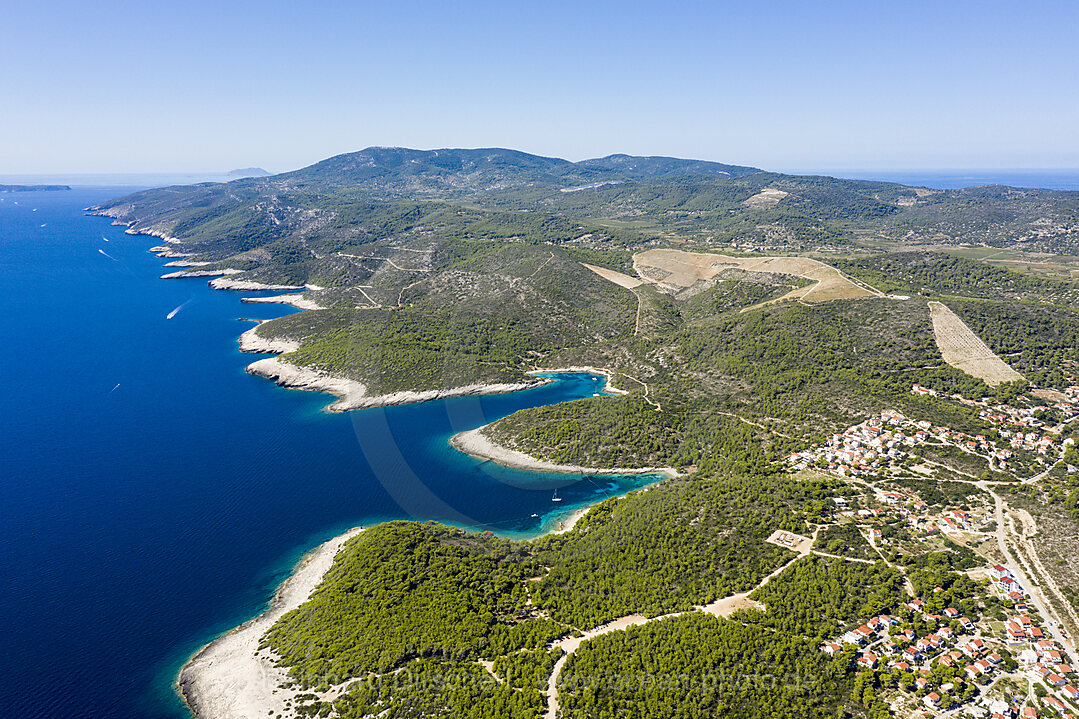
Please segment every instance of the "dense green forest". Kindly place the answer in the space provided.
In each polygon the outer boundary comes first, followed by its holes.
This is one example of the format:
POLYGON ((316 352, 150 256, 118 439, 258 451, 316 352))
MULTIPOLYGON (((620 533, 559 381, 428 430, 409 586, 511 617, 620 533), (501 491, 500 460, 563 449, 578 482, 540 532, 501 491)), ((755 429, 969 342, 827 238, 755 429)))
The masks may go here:
POLYGON ((1039 303, 986 301, 954 301, 948 305, 999 355, 1017 369, 1032 383, 1041 387, 1062 388, 1074 383, 1069 379, 1079 370, 1079 315, 1074 306, 1049 306, 1039 303))
POLYGON ((905 598, 902 574, 881 561, 872 564, 858 563, 810 556, 795 563, 783 571, 776 579, 753 592, 751 598, 764 604, 767 610, 740 610, 732 619, 771 628, 785 635, 797 635, 818 640, 833 638, 870 617, 896 609, 905 598))
MULTIPOLYGON (((543 696, 533 682, 528 682, 529 668, 536 666, 523 659, 521 665, 513 664, 512 680, 501 681, 475 662, 434 657, 412 659, 402 666, 399 671, 355 682, 341 698, 333 703, 311 700, 298 705, 298 715, 330 715, 348 719, 379 716, 395 719, 422 717, 463 717, 467 719, 537 719, 544 709, 543 696), (524 680, 520 685, 513 680, 524 680)), ((526 655, 516 654, 504 660, 510 661, 526 655)), ((546 652, 533 652, 528 655, 547 656, 546 652)))
POLYGON ((582 266, 580 260, 616 264, 617 254, 499 244, 469 244, 445 259, 441 274, 418 281, 412 273, 402 280, 402 271, 381 269, 366 280, 365 296, 387 304, 358 310, 344 306, 289 315, 258 327, 260 336, 285 337, 302 340, 302 348, 284 358, 290 362, 342 374, 363 382, 373 393, 446 388, 478 383, 528 381, 525 371, 536 368, 537 357, 566 348, 628 337, 633 331, 636 298, 582 266))
MULTIPOLYGON (((265 636, 263 646, 288 667, 293 681, 306 689, 299 705, 305 713, 328 709, 313 693, 352 679, 351 688, 332 706, 343 717, 391 709, 389 716, 535 716, 543 704, 541 692, 557 655, 546 648, 554 639, 630 614, 657 615, 686 610, 759 584, 764 575, 792 559, 793 553, 763 541, 776 528, 802 532, 807 515, 819 519, 827 497, 848 491, 837 479, 796 481, 782 474, 673 479, 596 506, 570 533, 521 542, 471 534, 432 523, 390 522, 368 529, 346 545, 317 591, 304 605, 284 616, 265 636), (477 659, 493 660, 494 677, 478 664, 477 659)), ((824 572, 810 575, 799 569, 803 559, 766 585, 765 603, 782 596, 827 602, 832 622, 846 621, 868 603, 875 607, 892 588, 890 570, 868 565, 846 568, 810 561, 824 572)), ((801 602, 775 599, 776 611, 750 621, 767 627, 776 622, 803 625, 801 602)), ((815 658, 805 658, 807 670, 819 670, 815 658)), ((819 702, 802 691, 798 701, 819 702)), ((796 650, 783 644, 773 651, 796 650)))
POLYGON ((856 525, 852 523, 831 524, 820 531, 814 544, 814 548, 827 553, 845 557, 875 560, 879 556, 861 533, 856 525))
POLYGON ((538 647, 568 631, 566 626, 534 615, 528 607, 528 592, 524 582, 538 571, 525 548, 503 540, 478 537, 438 525, 390 522, 376 526, 353 539, 308 603, 288 614, 266 635, 265 642, 290 666, 296 679, 305 683, 338 682, 350 677, 393 670, 410 658, 435 656, 454 660, 499 656, 518 649, 538 647))
MULTIPOLYGON (((755 466, 785 458, 788 452, 884 409, 892 409, 975 434, 988 431, 988 426, 966 407, 937 397, 911 395, 915 383, 972 399, 1013 393, 1011 385, 994 388, 944 363, 934 342, 927 311, 922 305, 884 300, 845 300, 817 306, 775 305, 746 312, 725 313, 685 323, 662 340, 637 341, 627 348, 639 366, 614 375, 619 386, 635 390, 646 380, 649 397, 638 391, 627 397, 594 399, 520 411, 487 430, 501 442, 554 461, 605 467, 632 466, 696 466, 710 470, 731 465, 732 445, 755 446, 752 454, 736 452, 733 459, 755 466)), ((573 354, 573 360, 612 367, 604 344, 573 354)))
POLYGON ((750 587, 793 555, 763 540, 775 529, 802 530, 804 511, 842 489, 838 480, 797 481, 780 475, 770 476, 670 480, 655 487, 596 505, 572 533, 546 536, 530 544, 482 537, 438 525, 397 522, 381 524, 352 540, 309 603, 283 618, 265 640, 298 677, 315 676, 337 680, 370 672, 388 672, 410 657, 437 656, 456 659, 499 656, 523 648, 534 648, 572 628, 588 629, 616 617, 639 612, 652 615, 687 609, 750 587), (532 616, 539 607, 549 619, 532 616))
POLYGON ((767 611, 741 610, 728 621, 694 613, 599 637, 583 647, 569 661, 561 678, 561 695, 566 716, 731 717, 825 717, 839 714, 889 716, 874 690, 856 679, 850 652, 829 657, 818 650, 819 639, 834 637, 847 627, 895 607, 904 599, 901 574, 880 562, 870 565, 809 557, 796 562, 750 596, 766 605, 767 611))
POLYGON ((992 299, 1031 299, 1067 303, 1075 300, 1077 288, 1074 284, 1041 278, 996 267, 983 262, 939 252, 913 251, 873 255, 855 259, 830 258, 830 264, 887 292, 907 291, 913 294, 957 296, 992 299))
POLYGON ((754 626, 695 613, 602 636, 585 645, 569 659, 561 679, 562 712, 565 717, 648 717, 652 719, 702 719, 720 717, 732 719, 804 719, 843 716, 868 716, 863 697, 855 697, 850 655, 830 658, 818 650, 816 642, 799 636, 779 634, 754 626))
POLYGON ((687 609, 755 586, 762 577, 791 558, 791 552, 764 542, 774 529, 803 530, 805 507, 833 495, 836 483, 829 481, 797 482, 781 475, 719 479, 669 480, 658 487, 636 494, 631 501, 617 500, 597 505, 582 522, 580 532, 546 537, 536 541, 536 558, 551 569, 536 585, 535 599, 557 620, 585 629, 634 612, 652 616, 687 609))

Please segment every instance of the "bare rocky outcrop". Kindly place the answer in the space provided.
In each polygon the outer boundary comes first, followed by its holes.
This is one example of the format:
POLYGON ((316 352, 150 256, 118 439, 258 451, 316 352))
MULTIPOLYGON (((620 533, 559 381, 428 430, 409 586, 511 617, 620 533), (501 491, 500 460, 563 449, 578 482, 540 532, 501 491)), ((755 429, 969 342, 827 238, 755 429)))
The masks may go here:
POLYGON ((324 307, 308 297, 303 293, 294 293, 264 297, 245 297, 240 300, 245 303, 256 303, 287 304, 302 310, 314 310, 325 309, 324 307))
POLYGON ((243 271, 237 269, 227 268, 222 269, 198 270, 187 270, 168 273, 160 276, 161 279, 180 279, 206 277, 214 277, 223 275, 238 274, 243 271))
POLYGON ((387 406, 428 401, 459 396, 493 394, 517 391, 541 384, 544 382, 524 383, 477 384, 445 389, 395 392, 379 395, 368 395, 366 386, 357 381, 340 377, 321 371, 292 364, 278 357, 256 361, 246 368, 248 373, 274 380, 280 386, 292 389, 326 392, 337 396, 338 400, 327 407, 329 411, 342 412, 380 406, 387 406))
POLYGON ((268 284, 252 280, 242 279, 233 279, 226 277, 219 277, 209 282, 210 287, 217 290, 243 290, 247 291, 270 290, 295 290, 304 289, 304 287, 299 285, 277 284, 268 284))
POLYGON ((282 354, 295 351, 300 348, 300 342, 285 338, 266 338, 257 333, 258 325, 246 331, 239 336, 239 344, 241 352, 282 354))

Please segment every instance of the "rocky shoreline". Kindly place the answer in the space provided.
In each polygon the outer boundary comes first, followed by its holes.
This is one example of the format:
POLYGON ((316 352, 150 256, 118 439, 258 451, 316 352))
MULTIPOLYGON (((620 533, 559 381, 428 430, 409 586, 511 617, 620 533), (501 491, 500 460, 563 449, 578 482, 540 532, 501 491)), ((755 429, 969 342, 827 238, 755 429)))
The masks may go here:
POLYGON ((539 459, 520 451, 508 448, 495 442, 482 432, 491 425, 485 425, 478 428, 458 433, 451 438, 451 444, 458 450, 477 458, 492 461, 509 467, 539 471, 582 474, 639 474, 662 473, 671 476, 679 476, 678 471, 670 467, 614 468, 601 469, 576 465, 558 464, 539 459))
POLYGON ((316 370, 291 364, 279 357, 257 360, 246 368, 247 373, 274 380, 278 385, 291 389, 326 392, 339 398, 325 409, 332 412, 343 412, 374 407, 422 402, 459 396, 506 393, 538 386, 546 382, 522 383, 478 384, 446 389, 418 391, 403 391, 380 395, 368 395, 366 386, 359 382, 316 370))
MULTIPOLYGON (((245 303, 254 303, 287 304, 302 310, 317 310, 325 308, 307 297, 302 293, 295 293, 263 297, 245 297, 240 300, 245 303)), ((276 289, 271 287, 250 288, 226 288, 218 287, 214 289, 276 289)))
POLYGON ((248 291, 265 290, 300 290, 305 287, 297 285, 275 284, 268 284, 250 280, 242 280, 231 279, 227 277, 219 277, 209 282, 212 288, 218 290, 244 290, 248 291))
POLYGON ((268 653, 258 651, 262 635, 287 612, 303 604, 320 583, 344 544, 362 531, 362 527, 357 527, 322 544, 304 557, 290 576, 277 590, 269 608, 258 616, 206 645, 187 662, 179 673, 176 689, 197 719, 249 719, 290 713, 284 702, 296 692, 281 688, 287 681, 287 670, 277 667, 268 653))
MULTIPOLYGON (((181 669, 175 686, 196 719, 242 719, 291 714, 285 700, 294 699, 297 690, 283 688, 288 681, 288 670, 277 666, 270 652, 258 649, 262 637, 284 614, 303 604, 318 586, 344 544, 363 530, 361 526, 325 542, 306 556, 276 592, 268 610, 204 646, 181 669)), ((605 392, 625 393, 611 385, 612 373, 594 367, 572 367, 531 371, 534 381, 518 383, 476 384, 447 389, 397 392, 369 397, 363 383, 287 362, 280 355, 254 361, 245 369, 250 374, 271 379, 284 388, 333 393, 338 399, 326 408, 335 412, 434 400, 458 396, 514 392, 555 381, 538 375, 562 372, 591 372, 606 377, 605 392)), ((561 472, 601 474, 657 473, 678 474, 670 468, 598 469, 548 463, 498 445, 482 434, 483 427, 452 437, 453 446, 472 455, 514 467, 561 472)), ((217 290, 320 290, 315 286, 270 285, 248 280, 233 280, 227 276, 241 273, 240 269, 192 269, 164 274, 162 278, 216 277, 208 285, 217 290)), ((283 355, 300 349, 300 342, 295 339, 262 337, 256 330, 266 320, 254 320, 259 324, 238 335, 240 351, 283 355)), ((161 257, 182 259, 193 255, 173 249, 182 242, 158 230, 134 228, 134 224, 115 220, 114 224, 128 224, 128 234, 152 235, 169 243, 151 249, 161 257)), ((305 311, 322 307, 301 293, 241 299, 245 302, 286 303, 305 311)), ((558 531, 569 531, 589 508, 575 510, 558 531)), ((173 267, 201 267, 204 263, 167 263, 173 267)), ((112 216, 105 212, 89 210, 94 214, 112 216)))
POLYGON ((263 353, 282 354, 295 351, 300 348, 300 342, 284 338, 267 338, 260 336, 257 332, 258 327, 268 320, 255 320, 256 326, 242 333, 238 338, 240 351, 250 353, 263 353))
POLYGON ((603 392, 624 395, 629 393, 625 390, 618 388, 613 385, 613 376, 611 372, 605 369, 591 366, 569 366, 557 368, 532 370, 526 374, 535 376, 538 375, 577 372, 585 372, 605 377, 605 384, 602 390, 603 392))
POLYGON ((160 279, 179 279, 208 277, 216 277, 224 275, 238 274, 242 272, 241 270, 230 268, 223 269, 195 270, 184 270, 168 273, 160 276, 160 279))
MULTIPOLYGON (((178 676, 177 689, 196 719, 252 719, 266 716, 291 715, 285 700, 294 700, 299 690, 285 686, 289 681, 287 670, 276 665, 272 653, 258 648, 262 637, 285 613, 303 604, 318 586, 344 544, 362 531, 361 526, 324 543, 307 555, 277 591, 269 609, 258 616, 206 645, 185 664, 178 676)), ((481 434, 483 427, 453 436, 452 442, 455 447, 470 454, 520 468, 595 474, 661 473, 678 477, 678 472, 671 468, 599 469, 551 464, 499 446, 481 434)), ((552 533, 568 533, 591 508, 585 507, 574 510, 552 533)), ((257 340, 251 346, 266 347, 257 340)))

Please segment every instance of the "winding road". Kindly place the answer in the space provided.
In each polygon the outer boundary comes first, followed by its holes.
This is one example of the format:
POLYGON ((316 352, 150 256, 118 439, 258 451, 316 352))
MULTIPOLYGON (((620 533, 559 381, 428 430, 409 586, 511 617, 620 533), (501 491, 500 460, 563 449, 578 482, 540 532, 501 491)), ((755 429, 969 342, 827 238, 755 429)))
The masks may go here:
POLYGON ((559 707, 558 681, 564 666, 570 657, 582 644, 602 635, 617 631, 624 631, 632 627, 685 615, 695 611, 702 611, 714 616, 727 617, 736 610, 756 603, 749 599, 750 594, 765 585, 795 562, 810 555, 820 528, 814 531, 811 540, 804 543, 793 559, 784 563, 766 576, 753 589, 716 600, 707 605, 699 606, 687 611, 672 613, 650 618, 637 614, 624 616, 606 624, 588 631, 577 637, 569 637, 558 641, 550 645, 549 649, 560 648, 565 652, 554 665, 547 684, 546 694, 548 706, 545 715, 545 719, 557 719, 559 707))

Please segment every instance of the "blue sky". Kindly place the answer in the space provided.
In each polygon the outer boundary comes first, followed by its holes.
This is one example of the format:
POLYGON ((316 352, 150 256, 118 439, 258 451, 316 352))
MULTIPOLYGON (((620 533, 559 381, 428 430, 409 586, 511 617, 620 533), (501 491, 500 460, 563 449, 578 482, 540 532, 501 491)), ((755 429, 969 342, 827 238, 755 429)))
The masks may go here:
POLYGON ((218 171, 254 165, 280 172, 365 146, 456 147, 501 146, 577 160, 617 152, 686 156, 775 169, 1030 168, 1079 167, 1078 3, 1072 2, 703 2, 319 2, 32 2, 0 0, 0 173, 218 171))

